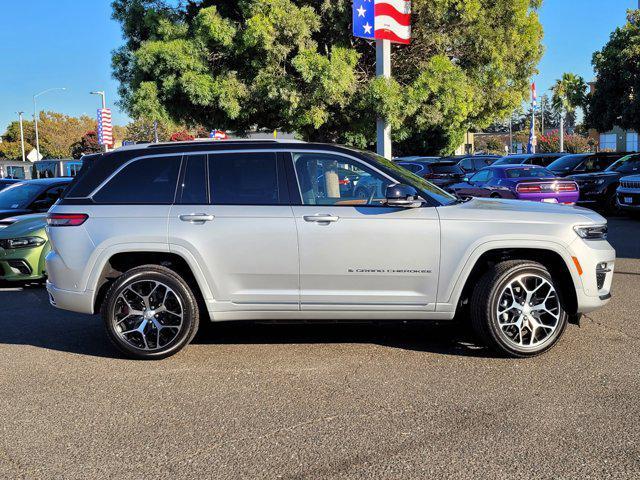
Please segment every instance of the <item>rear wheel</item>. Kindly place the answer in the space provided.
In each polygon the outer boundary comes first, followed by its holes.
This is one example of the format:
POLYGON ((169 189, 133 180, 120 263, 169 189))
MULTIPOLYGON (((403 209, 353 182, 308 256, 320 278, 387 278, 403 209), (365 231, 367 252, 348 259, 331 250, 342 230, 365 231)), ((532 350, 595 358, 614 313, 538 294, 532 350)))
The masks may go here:
POLYGON ((140 359, 161 359, 175 354, 190 342, 198 329, 198 307, 196 299, 186 282, 172 270, 161 266, 147 265, 130 270, 121 276, 109 289, 101 312, 108 336, 116 347, 128 357, 140 359))
POLYGON ((490 198, 502 198, 502 196, 500 194, 496 193, 492 193, 490 196, 490 198))
POLYGON ((525 260, 512 260, 499 263, 491 268, 481 279, 473 294, 471 302, 471 317, 474 330, 481 340, 494 350, 513 357, 528 357, 540 354, 554 346, 562 335, 566 326, 568 317, 562 305, 562 299, 548 270, 542 264, 525 260))

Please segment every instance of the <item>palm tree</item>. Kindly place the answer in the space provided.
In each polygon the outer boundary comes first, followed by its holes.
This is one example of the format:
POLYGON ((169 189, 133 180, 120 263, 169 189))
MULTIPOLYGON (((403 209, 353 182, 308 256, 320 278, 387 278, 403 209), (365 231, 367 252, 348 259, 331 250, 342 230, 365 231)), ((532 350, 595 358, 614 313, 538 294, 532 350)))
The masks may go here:
POLYGON ((577 107, 584 107, 587 97, 587 84, 581 76, 570 73, 564 73, 561 78, 557 80, 552 88, 552 107, 558 113, 560 121, 560 151, 564 151, 564 118, 566 114, 570 114, 574 115, 577 107))

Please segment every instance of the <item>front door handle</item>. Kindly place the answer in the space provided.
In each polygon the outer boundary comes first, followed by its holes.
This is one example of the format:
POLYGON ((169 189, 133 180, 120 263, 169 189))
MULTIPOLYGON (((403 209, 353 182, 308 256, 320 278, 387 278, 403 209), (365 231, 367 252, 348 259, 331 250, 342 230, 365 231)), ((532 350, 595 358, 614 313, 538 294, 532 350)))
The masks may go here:
POLYGON ((202 213, 198 213, 196 214, 188 214, 180 215, 179 218, 181 221, 196 224, 203 224, 206 222, 213 221, 215 216, 202 213))
POLYGON ((339 217, 327 214, 316 214, 318 215, 306 216, 303 217, 306 222, 311 222, 323 224, 336 223, 339 219, 339 217))

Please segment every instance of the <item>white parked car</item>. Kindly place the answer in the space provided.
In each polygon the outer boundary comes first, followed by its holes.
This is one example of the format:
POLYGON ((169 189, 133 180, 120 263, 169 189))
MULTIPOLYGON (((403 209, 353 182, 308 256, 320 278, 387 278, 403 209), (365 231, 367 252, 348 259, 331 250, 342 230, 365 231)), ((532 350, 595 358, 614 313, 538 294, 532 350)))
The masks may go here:
POLYGON ((606 220, 590 210, 565 206, 495 199, 461 201, 380 156, 330 145, 280 141, 232 141, 215 143, 195 142, 130 146, 104 154, 79 174, 62 199, 48 213, 48 232, 53 247, 47 258, 51 303, 60 308, 90 314, 101 312, 110 338, 123 353, 136 358, 166 358, 190 343, 201 321, 262 320, 451 320, 456 316, 469 320, 484 343, 505 354, 517 357, 536 355, 554 346, 571 318, 604 306, 609 299, 616 253, 606 240, 606 220), (341 186, 339 172, 346 170, 377 185, 366 199, 341 186))

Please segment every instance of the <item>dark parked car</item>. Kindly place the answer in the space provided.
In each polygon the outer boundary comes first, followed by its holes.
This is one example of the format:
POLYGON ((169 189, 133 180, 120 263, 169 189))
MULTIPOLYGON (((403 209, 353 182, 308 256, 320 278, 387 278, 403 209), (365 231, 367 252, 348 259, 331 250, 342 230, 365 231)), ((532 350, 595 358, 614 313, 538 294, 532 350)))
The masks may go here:
POLYGON ((567 154, 561 153, 537 153, 535 154, 520 154, 505 156, 496 161, 493 165, 505 165, 509 164, 530 165, 535 165, 547 168, 551 163, 567 154))
POLYGON ((435 162, 440 161, 443 157, 433 156, 408 156, 404 157, 397 157, 392 160, 397 163, 406 162, 412 162, 416 161, 425 162, 435 162))
POLYGON ((446 190, 450 186, 461 181, 465 177, 465 173, 459 165, 454 161, 440 161, 436 162, 424 161, 403 162, 397 164, 416 174, 428 180, 432 183, 446 190))
POLYGON ((0 179, 0 191, 16 183, 17 183, 21 182, 19 180, 9 179, 0 179))
POLYGON ((463 156, 443 158, 443 160, 455 160, 467 175, 472 174, 494 163, 503 157, 496 155, 479 155, 473 156, 467 155, 469 156, 463 156))
POLYGON ((516 199, 552 203, 575 204, 579 196, 578 188, 575 182, 557 178, 552 172, 541 167, 535 166, 502 165, 488 167, 478 172, 467 181, 450 187, 460 197, 483 197, 516 199))
POLYGON ((563 177, 576 174, 600 172, 605 170, 615 162, 629 153, 602 152, 597 153, 571 154, 562 157, 550 164, 547 168, 558 176, 563 177))
POLYGON ((0 192, 0 219, 26 214, 47 212, 50 207, 58 200, 72 179, 70 178, 54 178, 48 179, 31 180, 17 183, 6 188, 0 192))
POLYGON ((620 179, 623 177, 640 173, 640 154, 632 154, 621 158, 603 172, 597 172, 573 175, 566 178, 570 178, 577 182, 580 188, 580 198, 579 203, 585 205, 603 209, 610 213, 615 213, 620 209, 616 197, 616 191, 620 183, 620 179))
POLYGON ((618 204, 621 209, 635 216, 640 215, 640 174, 621 178, 620 185, 617 190, 618 204))

